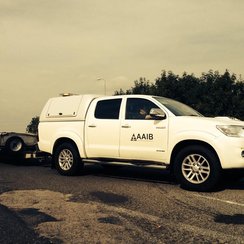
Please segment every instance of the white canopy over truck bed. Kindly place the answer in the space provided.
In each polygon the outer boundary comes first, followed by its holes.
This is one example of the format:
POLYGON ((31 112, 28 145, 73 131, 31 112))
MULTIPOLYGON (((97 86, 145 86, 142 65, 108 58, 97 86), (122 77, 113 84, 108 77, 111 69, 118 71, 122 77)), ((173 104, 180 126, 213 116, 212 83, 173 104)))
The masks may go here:
POLYGON ((61 121, 67 121, 67 119, 76 121, 79 120, 85 120, 85 115, 86 117, 87 110, 91 102, 94 98, 98 97, 98 95, 71 95, 73 96, 57 97, 49 99, 42 111, 40 118, 40 122, 61 121))

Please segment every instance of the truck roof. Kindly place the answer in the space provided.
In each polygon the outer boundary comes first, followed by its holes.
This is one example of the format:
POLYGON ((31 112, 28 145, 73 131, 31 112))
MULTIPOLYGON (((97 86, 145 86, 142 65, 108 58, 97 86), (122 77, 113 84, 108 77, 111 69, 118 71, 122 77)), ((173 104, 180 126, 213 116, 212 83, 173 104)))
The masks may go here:
POLYGON ((148 95, 136 94, 120 95, 108 96, 93 94, 81 94, 79 95, 75 94, 66 93, 62 94, 59 94, 62 96, 50 98, 47 102, 42 111, 40 117, 40 122, 49 121, 64 121, 68 119, 77 120, 85 120, 86 113, 89 106, 92 100, 99 97, 108 98, 108 99, 113 97, 120 98, 130 97, 151 98, 156 96, 148 95))

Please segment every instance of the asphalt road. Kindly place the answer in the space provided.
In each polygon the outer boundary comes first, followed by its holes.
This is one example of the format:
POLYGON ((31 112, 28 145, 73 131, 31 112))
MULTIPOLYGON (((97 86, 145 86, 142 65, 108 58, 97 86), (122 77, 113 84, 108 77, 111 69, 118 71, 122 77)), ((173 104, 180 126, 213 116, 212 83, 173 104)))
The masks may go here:
POLYGON ((0 163, 0 243, 145 243, 244 243, 244 178, 238 181, 226 182, 217 191, 209 193, 201 193, 186 191, 180 188, 171 178, 168 172, 159 170, 124 167, 107 170, 98 165, 86 165, 84 170, 79 176, 71 177, 61 176, 48 165, 43 163, 39 164, 29 162, 19 163, 12 162, 10 163, 0 163))

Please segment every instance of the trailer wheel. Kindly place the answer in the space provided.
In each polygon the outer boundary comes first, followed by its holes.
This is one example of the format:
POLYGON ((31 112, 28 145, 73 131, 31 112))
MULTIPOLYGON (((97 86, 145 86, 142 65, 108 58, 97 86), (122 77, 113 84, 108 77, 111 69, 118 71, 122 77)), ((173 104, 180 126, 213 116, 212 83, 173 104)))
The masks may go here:
POLYGON ((176 178, 179 182, 183 188, 190 190, 201 191, 208 191, 212 190, 216 187, 219 182, 221 177, 222 169, 220 165, 219 160, 216 155, 213 151, 203 146, 197 145, 189 146, 184 148, 179 152, 175 158, 174 163, 174 173, 176 178))
POLYGON ((23 151, 24 149, 25 144, 24 143, 22 139, 18 137, 11 137, 13 138, 9 138, 6 143, 6 151, 9 153, 19 153, 23 151))
POLYGON ((76 175, 83 166, 83 164, 80 158, 79 153, 77 149, 73 144, 69 143, 66 142, 58 146, 54 153, 54 163, 56 168, 61 175, 72 176, 72 175, 76 175))

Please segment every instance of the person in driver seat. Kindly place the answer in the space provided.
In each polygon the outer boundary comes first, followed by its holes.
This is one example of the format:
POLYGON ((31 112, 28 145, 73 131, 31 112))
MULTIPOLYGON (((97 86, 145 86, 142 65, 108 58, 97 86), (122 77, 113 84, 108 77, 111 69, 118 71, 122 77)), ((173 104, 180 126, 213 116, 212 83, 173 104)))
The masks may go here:
POLYGON ((152 118, 149 113, 150 112, 146 112, 149 111, 144 107, 142 108, 140 108, 139 111, 139 118, 142 119, 152 119, 152 118))

